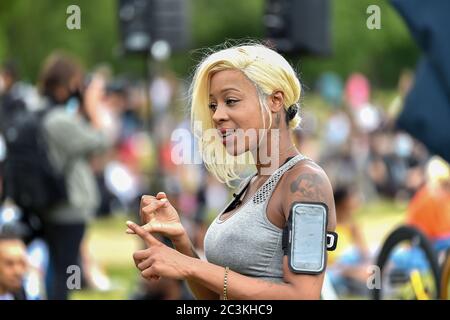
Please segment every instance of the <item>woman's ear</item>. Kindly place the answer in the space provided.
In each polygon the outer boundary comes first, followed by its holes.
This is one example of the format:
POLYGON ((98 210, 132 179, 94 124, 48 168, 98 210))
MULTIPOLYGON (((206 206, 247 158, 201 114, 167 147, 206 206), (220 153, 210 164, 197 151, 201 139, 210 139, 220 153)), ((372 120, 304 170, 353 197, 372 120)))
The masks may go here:
POLYGON ((283 109, 284 103, 284 93, 281 91, 274 91, 269 97, 269 109, 270 109, 272 113, 276 113, 283 109))

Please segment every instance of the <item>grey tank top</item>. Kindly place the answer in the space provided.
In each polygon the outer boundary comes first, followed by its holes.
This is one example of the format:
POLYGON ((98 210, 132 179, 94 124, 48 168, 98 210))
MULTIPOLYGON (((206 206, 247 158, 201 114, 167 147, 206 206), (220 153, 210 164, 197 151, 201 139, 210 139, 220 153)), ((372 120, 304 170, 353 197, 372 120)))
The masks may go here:
MULTIPOLYGON (((230 205, 232 200, 227 206, 215 219, 207 230, 204 241, 205 258, 211 263, 222 266, 227 266, 232 270, 241 274, 275 282, 283 282, 283 274, 282 230, 273 224, 267 217, 266 211, 267 205, 278 182, 284 173, 300 161, 308 158, 300 154, 291 159, 275 171, 255 193, 252 197, 242 204, 240 208, 224 221, 218 220, 230 205)), ((246 187, 253 176, 245 180, 238 193, 246 187)))

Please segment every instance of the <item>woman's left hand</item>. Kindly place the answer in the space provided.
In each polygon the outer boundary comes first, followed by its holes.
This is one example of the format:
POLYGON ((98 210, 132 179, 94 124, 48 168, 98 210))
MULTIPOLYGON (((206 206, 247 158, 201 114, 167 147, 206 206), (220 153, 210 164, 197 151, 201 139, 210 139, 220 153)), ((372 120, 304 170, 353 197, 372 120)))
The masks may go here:
POLYGON ((136 224, 131 222, 127 222, 127 226, 142 238, 148 247, 147 249, 137 251, 132 255, 136 266, 141 272, 142 276, 147 279, 158 279, 161 277, 165 277, 173 279, 186 279, 193 259, 167 246, 155 238, 141 227, 136 224))

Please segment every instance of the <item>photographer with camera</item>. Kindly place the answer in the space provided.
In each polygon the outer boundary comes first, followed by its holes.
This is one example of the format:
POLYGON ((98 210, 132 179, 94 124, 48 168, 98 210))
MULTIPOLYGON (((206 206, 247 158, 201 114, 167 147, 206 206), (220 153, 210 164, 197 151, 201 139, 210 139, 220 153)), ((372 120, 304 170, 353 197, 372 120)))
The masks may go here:
POLYGON ((49 57, 45 63, 40 76, 40 91, 47 101, 50 109, 46 114, 43 120, 43 126, 48 149, 48 154, 54 168, 62 174, 65 194, 58 202, 51 205, 46 212, 41 214, 44 232, 44 237, 48 244, 50 256, 50 263, 47 282, 48 299, 66 300, 68 296, 67 279, 67 268, 72 265, 80 265, 79 260, 80 247, 87 224, 93 216, 100 202, 100 198, 97 184, 90 163, 92 157, 107 150, 110 144, 108 136, 103 130, 101 109, 99 103, 103 93, 103 79, 94 77, 86 87, 83 82, 84 77, 82 68, 75 59, 60 53, 55 53, 49 57))

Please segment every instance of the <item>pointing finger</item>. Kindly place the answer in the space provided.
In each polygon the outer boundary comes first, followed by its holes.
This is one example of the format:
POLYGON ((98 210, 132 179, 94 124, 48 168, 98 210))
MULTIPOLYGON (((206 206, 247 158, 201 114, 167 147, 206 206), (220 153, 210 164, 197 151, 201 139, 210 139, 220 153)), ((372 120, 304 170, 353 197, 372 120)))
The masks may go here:
POLYGON ((150 246, 160 245, 161 243, 149 233, 144 229, 136 224, 130 221, 127 221, 127 225, 129 229, 130 229, 142 238, 147 245, 150 246))

